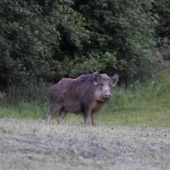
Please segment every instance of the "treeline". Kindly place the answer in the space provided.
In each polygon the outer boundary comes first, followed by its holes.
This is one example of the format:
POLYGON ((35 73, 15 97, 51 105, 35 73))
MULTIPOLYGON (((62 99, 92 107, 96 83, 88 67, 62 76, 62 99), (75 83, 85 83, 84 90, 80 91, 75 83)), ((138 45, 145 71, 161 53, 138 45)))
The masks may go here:
POLYGON ((161 49, 166 48, 166 52, 163 56, 166 60, 170 59, 169 41, 170 35, 170 0, 149 0, 145 1, 137 0, 36 0, 0 0, 0 82, 1 90, 12 85, 18 86, 26 84, 31 80, 39 81, 42 79, 48 82, 56 82, 63 77, 76 77, 82 74, 93 73, 94 71, 105 72, 109 75, 119 74, 121 82, 126 82, 130 80, 137 79, 151 72, 148 66, 152 61, 154 49, 161 49))

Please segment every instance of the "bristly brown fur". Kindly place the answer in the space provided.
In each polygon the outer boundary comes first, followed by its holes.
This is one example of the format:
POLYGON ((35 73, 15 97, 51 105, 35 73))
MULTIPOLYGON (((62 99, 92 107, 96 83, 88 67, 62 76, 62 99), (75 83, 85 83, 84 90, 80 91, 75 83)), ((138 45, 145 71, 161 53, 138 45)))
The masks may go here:
POLYGON ((112 81, 110 77, 109 77, 105 74, 99 74, 97 71, 96 73, 87 75, 83 75, 79 77, 76 79, 65 78, 61 79, 58 83, 51 88, 50 93, 50 110, 47 114, 48 121, 50 121, 51 116, 58 112, 58 115, 57 120, 59 124, 68 112, 74 113, 76 114, 83 113, 84 117, 85 124, 89 124, 89 118, 91 113, 92 120, 92 124, 96 126, 96 122, 98 115, 98 113, 100 110, 109 99, 108 98, 112 99, 111 98, 110 86, 112 81), (103 89, 102 91, 102 86, 105 86, 105 92, 103 89), (94 76, 96 76, 96 79, 94 80, 94 76), (93 83, 96 80, 97 82, 93 83))

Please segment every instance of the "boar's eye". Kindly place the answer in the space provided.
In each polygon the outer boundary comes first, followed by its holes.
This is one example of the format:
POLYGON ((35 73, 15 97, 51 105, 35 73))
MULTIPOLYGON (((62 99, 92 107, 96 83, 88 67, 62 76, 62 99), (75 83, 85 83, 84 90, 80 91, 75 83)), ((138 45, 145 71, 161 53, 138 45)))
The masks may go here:
POLYGON ((100 84, 100 86, 104 86, 104 84, 100 84))

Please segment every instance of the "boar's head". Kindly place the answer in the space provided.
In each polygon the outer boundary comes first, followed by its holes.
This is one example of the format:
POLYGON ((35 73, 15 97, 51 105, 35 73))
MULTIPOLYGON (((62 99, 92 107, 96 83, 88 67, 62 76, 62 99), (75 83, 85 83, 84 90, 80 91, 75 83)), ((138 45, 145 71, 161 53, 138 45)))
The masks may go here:
POLYGON ((95 93, 95 100, 103 102, 106 102, 112 99, 111 88, 111 87, 115 87, 118 81, 118 77, 120 77, 116 74, 112 77, 107 76, 109 75, 103 74, 99 74, 98 72, 94 72, 93 77, 93 81, 95 86, 97 87, 95 93))

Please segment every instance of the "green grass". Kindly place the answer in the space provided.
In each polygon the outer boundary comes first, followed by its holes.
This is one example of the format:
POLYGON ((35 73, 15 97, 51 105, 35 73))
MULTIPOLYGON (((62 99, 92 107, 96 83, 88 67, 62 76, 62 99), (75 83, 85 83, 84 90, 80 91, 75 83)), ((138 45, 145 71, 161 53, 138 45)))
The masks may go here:
POLYGON ((148 127, 144 128, 126 127, 114 125, 110 126, 100 126, 94 127, 81 125, 80 123, 74 124, 68 123, 66 122, 60 125, 53 123, 49 124, 43 120, 12 119, 5 118, 0 120, 0 169, 5 170, 47 170, 45 169, 54 170, 58 169, 65 170, 85 170, 89 169, 100 170, 138 170, 136 169, 145 170, 143 169, 152 170, 169 169, 170 165, 170 139, 169 141, 170 133, 169 128, 156 128, 148 127))
MULTIPOLYGON (((136 82, 128 87, 130 88, 126 89, 123 87, 117 87, 113 89, 113 98, 112 102, 108 103, 101 111, 97 123, 99 125, 111 125, 116 124, 114 125, 131 126, 152 126, 169 127, 170 125, 170 76, 162 75, 158 77, 154 77, 149 81, 143 84, 136 82)), ((6 118, 4 117, 12 118, 16 118, 23 119, 21 118, 34 119, 46 119, 46 113, 49 109, 46 99, 40 100, 42 101, 26 102, 22 101, 17 107, 11 106, 4 106, 6 105, 0 107, 0 118, 6 118)), ((71 123, 83 123, 83 117, 74 115, 69 113, 64 120, 65 121, 71 123)), ((56 116, 53 116, 54 121, 56 116)))

